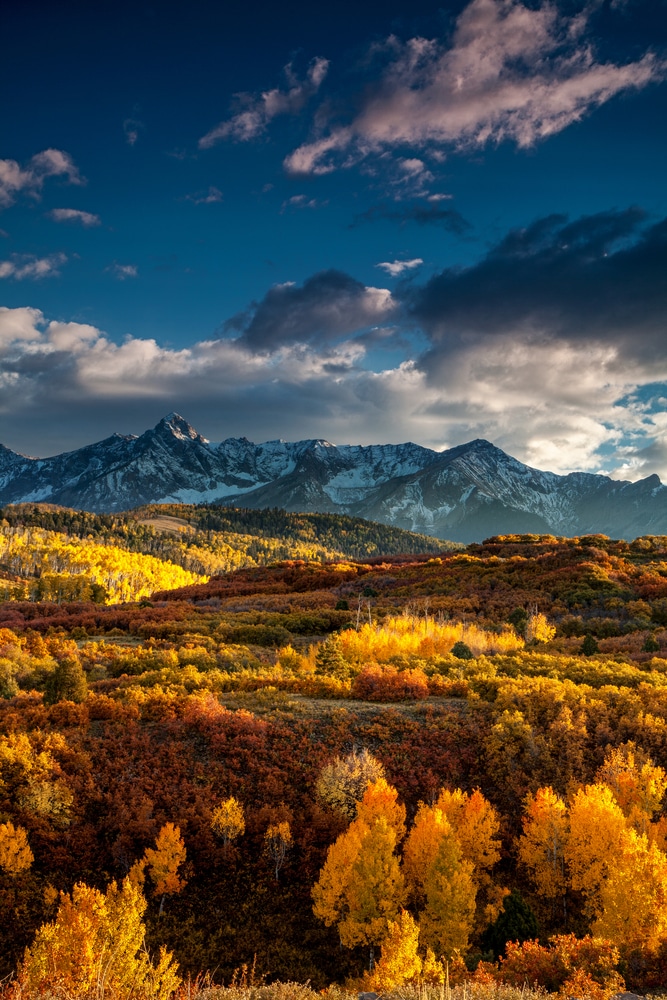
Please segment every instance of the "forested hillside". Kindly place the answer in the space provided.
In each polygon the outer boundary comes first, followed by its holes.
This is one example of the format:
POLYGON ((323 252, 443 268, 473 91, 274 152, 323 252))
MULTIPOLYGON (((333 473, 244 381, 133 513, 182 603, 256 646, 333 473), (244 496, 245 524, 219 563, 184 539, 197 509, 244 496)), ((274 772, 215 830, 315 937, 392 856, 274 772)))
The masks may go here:
MULTIPOLYGON (((667 977, 667 537, 646 537, 627 544, 598 536, 561 540, 548 536, 505 536, 449 554, 319 562, 292 560, 270 567, 248 568, 132 604, 8 600, 0 605, 0 896, 3 973, 19 970, 12 996, 87 995, 82 984, 100 974, 98 954, 115 954, 110 995, 121 997, 123 976, 136 977, 144 996, 168 998, 185 978, 182 995, 216 996, 202 980, 190 988, 186 978, 209 970, 218 984, 254 962, 256 979, 309 981, 316 990, 338 984, 391 993, 467 983, 467 997, 536 985, 563 996, 603 1000, 625 986, 639 992, 660 988, 667 977), (145 932, 151 964, 140 946, 145 932)), ((261 996, 239 988, 228 1000, 261 996)), ((284 998, 312 996, 291 986, 284 998)))
POLYGON ((37 599, 119 601, 141 599, 155 590, 177 588, 200 578, 250 566, 261 566, 291 558, 322 561, 338 558, 361 558, 399 553, 442 552, 462 546, 354 518, 321 514, 288 514, 281 510, 261 511, 186 505, 151 505, 126 514, 100 515, 51 506, 23 504, 0 509, 0 572, 15 578, 13 587, 4 586, 5 596, 37 599))

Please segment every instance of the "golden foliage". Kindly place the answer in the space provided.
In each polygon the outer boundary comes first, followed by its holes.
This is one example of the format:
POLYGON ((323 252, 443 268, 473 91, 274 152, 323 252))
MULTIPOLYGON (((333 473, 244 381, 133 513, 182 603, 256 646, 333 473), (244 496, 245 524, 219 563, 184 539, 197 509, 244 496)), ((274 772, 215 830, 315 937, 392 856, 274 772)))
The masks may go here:
POLYGON ((570 805, 570 835, 564 849, 573 889, 582 891, 588 899, 589 909, 594 915, 599 912, 601 887, 621 854, 626 840, 626 820, 611 790, 606 785, 596 784, 587 786, 576 793, 570 805))
POLYGON ((323 768, 317 783, 317 794, 333 809, 350 819, 356 815, 357 807, 365 792, 369 782, 374 782, 385 776, 383 765, 365 748, 359 752, 355 750, 344 758, 338 757, 323 768))
POLYGON ((508 890, 496 885, 490 875, 490 869, 500 860, 500 842, 499 838, 500 820, 497 811, 477 788, 471 794, 456 788, 453 792, 443 788, 436 803, 449 822, 461 849, 462 858, 472 865, 472 877, 476 890, 477 907, 476 922, 477 929, 481 930, 497 918, 508 890))
POLYGON ((374 969, 364 977, 363 988, 370 991, 385 992, 401 986, 405 983, 418 980, 422 969, 422 962, 418 953, 419 935, 419 926, 406 910, 401 910, 396 920, 388 920, 388 930, 382 945, 381 959, 377 963, 374 969))
POLYGON ((155 557, 129 551, 118 546, 99 544, 89 539, 79 538, 37 528, 9 528, 0 525, 0 562, 19 575, 36 579, 30 592, 33 598, 55 601, 91 599, 91 583, 103 587, 108 595, 110 603, 140 600, 156 591, 205 582, 207 578, 155 557))
POLYGON ((186 881, 178 876, 178 868, 186 861, 186 849, 180 834, 180 829, 169 821, 161 829, 157 837, 155 848, 146 849, 144 856, 149 869, 149 875, 154 884, 155 895, 163 895, 180 892, 186 881))
POLYGON ((556 633, 556 627, 550 624, 543 613, 534 612, 527 620, 525 633, 527 642, 540 643, 546 643, 553 639, 556 633))
POLYGON ((347 888, 352 877, 353 865, 358 856, 363 838, 368 829, 361 823, 356 821, 328 848, 327 858, 312 892, 314 915, 328 926, 340 923, 344 916, 347 906, 347 888))
POLYGON ((403 864, 406 881, 410 894, 419 909, 425 902, 426 882, 428 874, 435 861, 442 838, 452 833, 450 824, 441 809, 421 803, 405 844, 403 855, 403 864))
POLYGON ((380 777, 375 781, 369 783, 363 796, 357 807, 357 818, 370 828, 379 817, 384 817, 389 825, 394 831, 397 843, 401 841, 405 834, 405 822, 406 810, 404 805, 398 802, 398 794, 395 788, 389 784, 384 777, 380 777))
POLYGON ((232 841, 245 833, 245 818, 242 804, 235 797, 230 797, 221 802, 212 813, 211 822, 211 828, 216 836, 222 840, 225 847, 232 841))
POLYGON ((616 945, 623 948, 645 948, 652 952, 667 936, 667 856, 654 845, 649 843, 645 835, 640 835, 631 829, 626 832, 621 853, 615 860, 600 888, 600 914, 592 927, 597 936, 607 938, 616 945))
POLYGON ((120 888, 112 881, 105 894, 80 882, 74 886, 71 896, 62 892, 60 905, 55 922, 42 925, 26 955, 17 975, 23 994, 40 995, 48 991, 71 996, 84 996, 94 988, 97 995, 121 999, 131 995, 139 1000, 168 1000, 180 983, 170 954, 162 949, 156 966, 151 963, 144 946, 145 931, 142 919, 146 906, 146 901, 138 888, 127 878, 120 888))
POLYGON ((546 787, 527 797, 525 815, 523 819, 523 833, 519 840, 519 858, 529 871, 539 894, 548 899, 553 899, 565 893, 567 885, 567 878, 565 868, 565 851, 569 834, 569 822, 565 803, 550 787, 546 787))
POLYGON ((384 816, 379 816, 370 828, 361 822, 365 830, 357 856, 353 864, 351 877, 346 887, 346 907, 339 928, 340 937, 344 945, 352 947, 358 944, 381 944, 387 933, 389 921, 396 918, 404 896, 404 883, 398 859, 395 854, 396 838, 395 831, 384 816))
POLYGON ((659 811, 667 786, 667 773, 660 767, 656 766, 643 754, 637 752, 633 743, 622 746, 610 748, 602 765, 597 772, 596 778, 612 790, 618 804, 631 825, 640 832, 647 832, 653 815, 659 811))
POLYGON ((434 950, 437 955, 450 959, 455 951, 466 951, 474 923, 476 888, 472 877, 473 867, 469 861, 463 860, 461 849, 450 827, 450 831, 443 834, 434 860, 427 872, 424 884, 426 903, 420 921, 424 942, 434 950))
POLYGON ((361 664, 370 660, 379 663, 386 663, 398 656, 411 656, 423 658, 449 653, 457 641, 465 642, 476 656, 486 653, 512 653, 523 648, 524 642, 510 627, 500 633, 484 630, 475 625, 451 622, 440 622, 432 618, 427 619, 406 614, 389 618, 380 626, 366 623, 357 630, 346 630, 339 635, 341 653, 349 663, 361 664))
POLYGON ((16 827, 10 822, 0 824, 0 868, 9 875, 15 876, 27 870, 31 867, 34 857, 29 845, 26 831, 21 827, 16 827))

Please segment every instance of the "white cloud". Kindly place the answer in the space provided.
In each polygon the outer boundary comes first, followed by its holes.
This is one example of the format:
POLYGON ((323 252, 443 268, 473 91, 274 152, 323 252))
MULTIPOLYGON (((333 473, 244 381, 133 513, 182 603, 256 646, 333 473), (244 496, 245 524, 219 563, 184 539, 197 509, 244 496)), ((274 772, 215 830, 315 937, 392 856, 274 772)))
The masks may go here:
POLYGON ((299 147, 284 160, 287 171, 296 174, 325 174, 341 166, 350 166, 371 154, 398 147, 472 149, 507 140, 526 148, 560 131, 622 91, 641 88, 664 77, 667 64, 649 52, 636 61, 623 65, 597 62, 591 46, 582 37, 592 6, 575 18, 567 18, 550 2, 531 9, 518 0, 473 0, 460 15, 449 48, 432 39, 413 38, 404 43, 392 37, 387 46, 394 55, 377 86, 363 100, 361 110, 349 124, 334 126, 330 131, 299 147))
POLYGON ((119 280, 123 281, 129 278, 134 278, 138 276, 138 267, 133 264, 122 264, 115 262, 105 269, 119 280))
POLYGON ((13 254, 10 260, 0 261, 0 278, 10 278, 15 280, 36 279, 59 275, 61 266, 67 262, 67 256, 63 253, 56 253, 42 259, 31 255, 13 254))
POLYGON ((392 262, 383 262, 379 263, 375 266, 384 270, 392 277, 398 276, 407 270, 412 270, 423 264, 423 258, 415 258, 410 260, 396 260, 392 262))
POLYGON ((0 161, 0 207, 8 207, 13 204, 20 193, 24 192, 35 198, 39 198, 46 178, 60 176, 65 177, 68 183, 82 185, 83 181, 76 166, 68 153, 55 149, 49 148, 33 156, 23 168, 16 160, 6 159, 0 161))
POLYGON ((93 227, 101 224, 101 220, 98 215, 85 211, 75 209, 57 208, 47 213, 52 220, 58 222, 73 222, 78 223, 87 228, 93 227))
POLYGON ((194 193, 186 196, 186 200, 192 201, 195 205, 220 203, 223 199, 223 194, 217 187, 210 185, 207 191, 194 193))
POLYGON ((284 69, 288 87, 285 91, 277 88, 254 95, 243 93, 236 96, 241 109, 229 119, 220 123, 200 139, 198 144, 200 149, 210 148, 222 140, 231 139, 238 141, 249 141, 263 134, 269 122, 277 116, 287 114, 298 114, 309 100, 318 90, 328 72, 329 60, 319 57, 311 61, 305 79, 301 80, 295 75, 291 62, 284 69))

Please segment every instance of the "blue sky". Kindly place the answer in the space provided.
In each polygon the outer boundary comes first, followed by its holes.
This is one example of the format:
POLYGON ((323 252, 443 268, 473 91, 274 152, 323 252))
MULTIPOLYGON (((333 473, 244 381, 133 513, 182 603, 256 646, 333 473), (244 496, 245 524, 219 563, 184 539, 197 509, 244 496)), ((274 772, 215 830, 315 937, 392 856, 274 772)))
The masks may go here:
POLYGON ((0 11, 3 52, 0 78, 0 441, 17 451, 46 456, 113 433, 139 433, 175 408, 212 440, 244 435, 252 439, 324 437, 341 444, 412 440, 439 449, 484 436, 526 463, 560 472, 581 469, 634 479, 667 471, 666 354, 667 278, 667 0, 411 2, 312 4, 24 1, 0 11))

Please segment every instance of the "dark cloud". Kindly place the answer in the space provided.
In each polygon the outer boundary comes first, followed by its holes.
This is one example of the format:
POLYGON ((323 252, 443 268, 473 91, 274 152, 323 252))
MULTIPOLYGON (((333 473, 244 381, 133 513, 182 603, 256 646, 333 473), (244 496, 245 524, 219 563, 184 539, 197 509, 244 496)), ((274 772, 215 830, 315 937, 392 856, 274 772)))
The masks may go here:
POLYGON ((398 207, 388 204, 381 204, 372 207, 368 210, 355 216, 348 228, 352 229, 364 224, 380 221, 398 222, 402 227, 408 223, 414 223, 420 226, 433 225, 440 226, 457 235, 462 236, 471 230, 472 226, 457 210, 431 205, 416 204, 398 207))
POLYGON ((664 322, 667 311, 667 219, 653 225, 645 225, 645 214, 637 207, 621 211, 614 210, 568 222, 565 216, 553 215, 540 219, 523 229, 511 231, 476 264, 467 268, 449 268, 432 278, 425 286, 404 292, 409 298, 408 308, 439 351, 453 349, 476 339, 509 334, 545 335, 574 342, 594 341, 613 344, 639 357, 655 352, 665 353, 664 322))
POLYGON ((225 325, 226 331, 239 331, 238 344, 255 352, 273 351, 282 346, 299 343, 323 344, 390 320, 394 311, 394 303, 387 289, 369 288, 345 273, 335 270, 327 270, 313 275, 300 286, 292 283, 277 285, 271 288, 250 313, 245 312, 235 317, 225 325))

